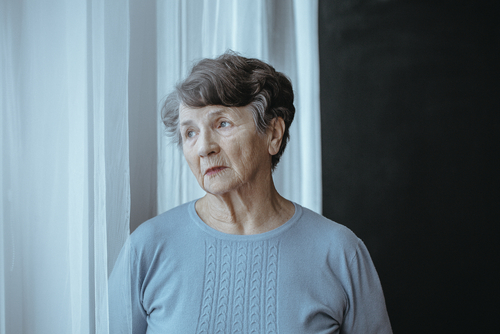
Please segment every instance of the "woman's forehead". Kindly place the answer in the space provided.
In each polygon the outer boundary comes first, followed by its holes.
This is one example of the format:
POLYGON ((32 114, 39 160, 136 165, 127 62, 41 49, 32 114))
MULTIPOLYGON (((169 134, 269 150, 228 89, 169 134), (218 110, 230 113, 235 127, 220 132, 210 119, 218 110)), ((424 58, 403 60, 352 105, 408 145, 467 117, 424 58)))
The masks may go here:
POLYGON ((209 119, 216 118, 222 116, 231 116, 240 118, 242 117, 247 118, 250 114, 246 107, 229 107, 217 105, 213 105, 202 107, 189 107, 181 104, 179 110, 179 117, 181 126, 186 122, 201 119, 209 119))

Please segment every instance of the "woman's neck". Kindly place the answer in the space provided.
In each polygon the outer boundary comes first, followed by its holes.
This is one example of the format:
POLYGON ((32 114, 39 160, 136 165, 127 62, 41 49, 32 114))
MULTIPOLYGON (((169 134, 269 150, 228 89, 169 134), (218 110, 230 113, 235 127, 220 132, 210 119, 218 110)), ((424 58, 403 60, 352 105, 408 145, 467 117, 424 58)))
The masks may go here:
POLYGON ((222 195, 207 194, 197 202, 195 207, 197 212, 200 217, 206 224, 215 229, 225 233, 232 234, 246 235, 263 233, 274 229, 280 226, 290 219, 293 215, 295 210, 293 203, 282 197, 276 190, 272 181, 268 189, 259 189, 262 191, 253 191, 251 195, 242 191, 235 191, 222 195))

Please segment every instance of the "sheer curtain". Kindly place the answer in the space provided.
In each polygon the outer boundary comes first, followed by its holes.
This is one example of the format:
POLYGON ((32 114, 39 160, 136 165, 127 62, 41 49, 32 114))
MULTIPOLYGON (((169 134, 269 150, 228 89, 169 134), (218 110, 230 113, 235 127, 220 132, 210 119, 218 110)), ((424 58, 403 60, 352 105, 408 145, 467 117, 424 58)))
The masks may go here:
POLYGON ((129 188, 127 102, 128 48, 128 6, 126 1, 48 0, 28 0, 24 1, 0 1, 0 90, 1 126, 0 257, 0 333, 108 333, 107 286, 108 273, 129 231, 129 188))
MULTIPOLYGON (((255 57, 270 62, 278 71, 282 71, 292 79, 296 98, 295 105, 297 109, 295 119, 290 130, 291 140, 273 177, 278 190, 283 196, 317 212, 322 210, 319 92, 319 71, 317 27, 317 1, 277 1, 255 0, 251 1, 209 0, 187 1, 173 0, 169 1, 158 1, 157 15, 158 29, 158 96, 163 97, 172 90, 176 82, 184 78, 194 62, 205 57, 215 57, 230 48, 248 57, 255 57)), ((190 200, 204 195, 190 171, 179 149, 169 142, 159 121, 158 152, 158 211, 162 212, 190 200)))
MULTIPOLYGON (((128 90, 136 78, 129 78, 130 18, 136 12, 129 10, 129 0, 23 0, 19 1, 0 1, 0 260, 0 334, 75 333, 108 333, 107 278, 129 231, 130 207, 130 167, 129 130, 139 131, 135 123, 130 123, 128 90)), ((291 141, 274 176, 279 190, 284 196, 316 211, 321 211, 321 170, 319 132, 319 101, 316 23, 317 1, 195 1, 170 0, 157 2, 158 96, 164 97, 197 59, 218 55, 230 48, 246 56, 263 58, 291 77, 295 87, 297 114, 291 130, 291 141)), ((168 145, 158 114, 155 125, 158 129, 158 212, 203 195, 190 172, 179 149, 168 145)), ((131 112, 146 112, 134 106, 131 112)))

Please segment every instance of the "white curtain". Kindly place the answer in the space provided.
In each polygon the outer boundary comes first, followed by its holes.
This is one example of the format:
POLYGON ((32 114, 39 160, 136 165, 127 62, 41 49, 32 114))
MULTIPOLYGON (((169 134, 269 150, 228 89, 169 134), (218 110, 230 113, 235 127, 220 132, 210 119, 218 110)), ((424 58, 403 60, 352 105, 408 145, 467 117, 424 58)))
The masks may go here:
POLYGON ((0 334, 71 333, 108 333, 107 286, 108 273, 129 231, 129 190, 127 100, 128 66, 128 26, 129 14, 127 1, 65 0, 0 1, 0 94, 1 121, 0 262, 0 334))
MULTIPOLYGON (((129 122, 129 87, 136 78, 129 78, 130 20, 137 13, 129 9, 129 0, 2 0, 0 4, 0 287, 0 334, 77 333, 108 333, 107 279, 120 249, 129 233, 130 203, 130 159, 136 164, 141 160, 129 155, 129 132, 140 133, 139 124, 129 122)), ((245 55, 268 61, 291 78, 295 87, 297 114, 291 130, 291 141, 274 176, 279 190, 284 196, 316 211, 321 212, 321 178, 317 36, 317 1, 214 1, 157 0, 157 34, 158 98, 164 97, 187 72, 193 61, 217 55, 230 48, 245 55)), ((158 212, 203 195, 187 166, 180 150, 167 144, 157 109, 145 111, 134 107, 132 111, 158 113, 155 122, 158 129, 158 212)), ((132 0, 137 7, 141 0, 132 0)))
MULTIPOLYGON (((322 207, 319 93, 319 70, 317 24, 317 0, 272 1, 268 0, 200 0, 194 1, 173 0, 157 2, 158 44, 158 97, 165 97, 173 88, 175 84, 186 76, 193 63, 202 58, 218 56, 229 48, 248 57, 255 57, 269 62, 277 69, 290 77, 294 86, 296 115, 290 130, 291 139, 274 175, 274 179, 278 190, 283 196, 315 211, 321 213, 322 207)), ((190 172, 179 148, 170 144, 159 121, 158 152, 158 211, 162 212, 185 202, 205 195, 190 172)))

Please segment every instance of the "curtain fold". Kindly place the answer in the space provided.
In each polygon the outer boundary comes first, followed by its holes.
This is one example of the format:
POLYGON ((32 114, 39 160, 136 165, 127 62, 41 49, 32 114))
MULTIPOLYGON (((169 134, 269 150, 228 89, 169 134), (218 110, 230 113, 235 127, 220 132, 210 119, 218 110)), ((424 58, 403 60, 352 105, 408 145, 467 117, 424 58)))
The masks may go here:
POLYGON ((127 109, 129 20, 128 1, 71 0, 67 1, 32 0, 1 2, 1 112, 2 172, 0 198, 0 250, 0 333, 108 333, 107 278, 129 230, 128 119, 127 109))
MULTIPOLYGON (((128 123, 128 102, 129 74, 130 33, 129 0, 24 0, 0 2, 0 223, 0 333, 108 333, 108 276, 129 233, 130 205, 129 130, 136 125, 128 123)), ((274 176, 278 189, 284 196, 316 211, 321 212, 321 166, 319 140, 319 115, 317 71, 316 1, 302 2, 203 0, 194 1, 170 0, 157 2, 157 37, 158 97, 165 97, 196 60, 221 54, 229 48, 249 57, 261 58, 291 77, 295 88, 297 113, 291 132, 291 141, 274 176)), ((204 194, 189 169, 180 150, 167 142, 158 112, 158 211, 163 211, 204 194)))
MULTIPOLYGON (((274 174, 274 178, 277 189, 285 197, 317 212, 322 210, 320 124, 319 101, 319 65, 317 27, 317 0, 307 1, 296 0, 287 2, 259 0, 249 1, 207 0, 189 1, 157 1, 158 43, 158 97, 164 97, 173 89, 175 84, 187 75, 187 71, 196 61, 206 57, 215 57, 230 49, 248 57, 255 57, 269 62, 277 69, 290 77, 294 86, 297 112, 290 130, 291 140, 274 174)), ((158 211, 162 212, 185 202, 204 195, 185 162, 180 149, 170 144, 161 123, 159 123, 158 150, 158 211)))

